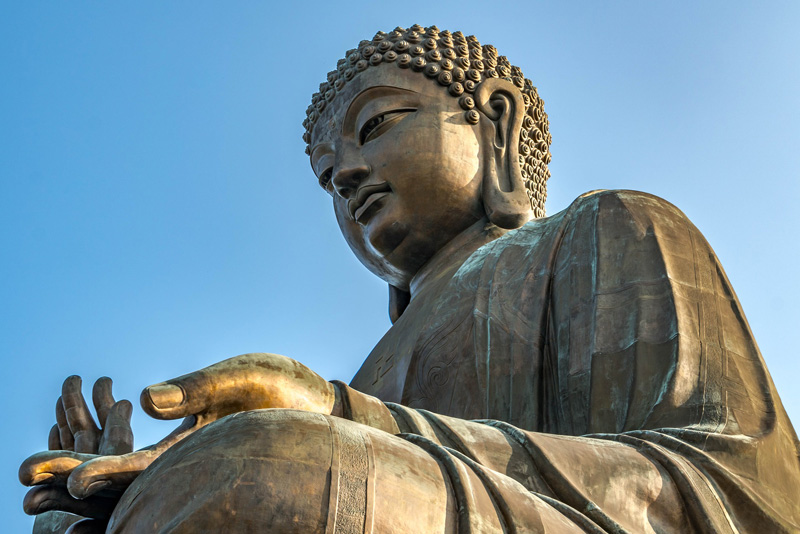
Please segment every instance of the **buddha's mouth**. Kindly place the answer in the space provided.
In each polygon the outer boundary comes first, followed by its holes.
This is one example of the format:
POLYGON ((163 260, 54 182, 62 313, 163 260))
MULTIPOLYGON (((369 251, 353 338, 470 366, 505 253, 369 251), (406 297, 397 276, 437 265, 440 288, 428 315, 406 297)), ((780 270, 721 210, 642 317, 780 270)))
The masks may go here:
POLYGON ((349 200, 347 205, 351 218, 357 222, 362 222, 361 220, 367 212, 375 211, 370 209, 375 202, 386 196, 392 190, 387 182, 375 184, 362 185, 357 191, 355 196, 349 200))

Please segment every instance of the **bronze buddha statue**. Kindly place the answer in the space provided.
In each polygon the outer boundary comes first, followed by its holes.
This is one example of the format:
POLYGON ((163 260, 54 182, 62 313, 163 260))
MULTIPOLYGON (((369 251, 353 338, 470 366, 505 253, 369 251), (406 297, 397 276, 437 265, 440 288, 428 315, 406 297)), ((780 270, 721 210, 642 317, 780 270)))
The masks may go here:
MULTIPOLYGON (((19 470, 22 483, 36 486, 25 500, 27 512, 65 511, 88 517, 72 526, 75 532, 488 532, 797 532, 800 528, 800 447, 736 297, 711 247, 682 212, 662 199, 634 191, 594 191, 581 196, 563 211, 546 218, 544 205, 551 139, 542 100, 529 80, 492 46, 482 46, 474 37, 416 26, 379 34, 348 52, 312 99, 304 126, 312 166, 321 186, 331 195, 339 227, 359 260, 390 285, 392 326, 348 385, 327 381, 293 359, 273 354, 246 354, 143 390, 142 407, 155 418, 186 420, 174 433, 149 449, 131 452, 130 404, 114 402, 107 379, 94 387, 100 427, 92 421, 76 376, 66 380, 49 450, 30 457, 19 470)), ((49 524, 68 519, 51 515, 49 524)))

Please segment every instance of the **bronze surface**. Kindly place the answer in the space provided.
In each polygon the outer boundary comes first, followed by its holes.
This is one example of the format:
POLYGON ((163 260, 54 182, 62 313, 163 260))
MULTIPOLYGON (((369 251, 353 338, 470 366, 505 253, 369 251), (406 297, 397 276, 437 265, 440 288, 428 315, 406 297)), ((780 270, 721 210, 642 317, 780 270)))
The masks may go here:
POLYGON ((327 381, 295 360, 275 354, 246 354, 144 389, 140 403, 153 418, 185 420, 174 432, 152 447, 132 452, 129 402, 113 400, 110 379, 101 379, 94 387, 95 423, 83 397, 78 376, 65 381, 47 451, 33 455, 20 467, 20 480, 33 488, 24 501, 25 511, 39 515, 34 532, 63 532, 77 516, 85 517, 70 532, 314 532, 343 533, 600 532, 727 533, 800 531, 800 447, 731 285, 710 245, 681 211, 660 198, 633 191, 594 191, 581 196, 563 211, 545 218, 540 212, 550 141, 543 105, 529 81, 494 50, 460 34, 415 26, 380 35, 350 52, 312 101, 305 128, 312 168, 332 200, 338 223, 355 256, 390 285, 392 325, 349 385, 327 381), (458 87, 442 71, 472 79, 458 87))

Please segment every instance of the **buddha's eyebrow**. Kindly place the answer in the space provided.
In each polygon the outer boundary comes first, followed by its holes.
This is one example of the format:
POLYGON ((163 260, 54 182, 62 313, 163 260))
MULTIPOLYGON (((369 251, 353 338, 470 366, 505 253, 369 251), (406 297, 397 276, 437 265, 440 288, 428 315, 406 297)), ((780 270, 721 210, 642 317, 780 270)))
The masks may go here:
POLYGON ((394 86, 373 86, 366 89, 353 98, 348 107, 343 122, 343 131, 352 129, 362 109, 370 103, 376 100, 393 96, 407 96, 405 97, 419 96, 416 92, 411 90, 394 86))
POLYGON ((318 143, 311 148, 310 153, 310 158, 313 159, 315 152, 316 151, 321 148, 327 148, 331 150, 332 150, 332 145, 330 142, 326 141, 321 141, 323 142, 318 143))
POLYGON ((332 143, 328 142, 320 142, 313 147, 310 151, 310 163, 313 171, 316 175, 321 169, 317 168, 326 156, 330 156, 334 154, 334 148, 332 143))

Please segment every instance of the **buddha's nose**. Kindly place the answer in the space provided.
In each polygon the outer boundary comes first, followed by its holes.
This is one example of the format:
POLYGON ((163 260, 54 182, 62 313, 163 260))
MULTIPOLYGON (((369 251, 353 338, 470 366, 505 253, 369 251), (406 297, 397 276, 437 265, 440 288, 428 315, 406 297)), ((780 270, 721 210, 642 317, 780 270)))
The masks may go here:
POLYGON ((349 158, 335 166, 331 180, 336 193, 343 198, 348 199, 353 195, 360 185, 370 174, 370 168, 364 161, 359 158, 349 158))

